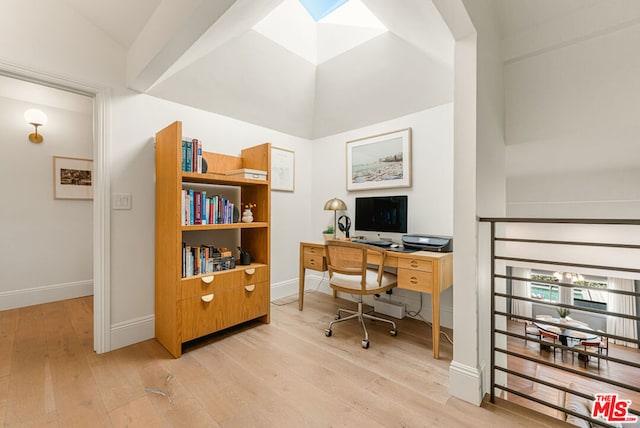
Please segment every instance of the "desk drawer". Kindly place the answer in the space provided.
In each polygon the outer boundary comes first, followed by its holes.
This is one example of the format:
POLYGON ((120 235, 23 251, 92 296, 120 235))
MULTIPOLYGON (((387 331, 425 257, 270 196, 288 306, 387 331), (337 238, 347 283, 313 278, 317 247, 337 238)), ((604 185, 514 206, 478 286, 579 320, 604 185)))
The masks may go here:
POLYGON ((324 254, 324 246, 321 247, 317 246, 304 246, 304 253, 306 254, 323 256, 324 254))
POLYGON ((222 271, 212 274, 206 276, 182 280, 181 284, 182 290, 182 299, 201 296, 214 292, 220 292, 230 287, 246 285, 267 280, 267 267, 263 265, 259 266, 252 266, 248 268, 237 268, 233 270, 222 271))
POLYGON ((327 271, 326 260, 322 254, 316 255, 317 254, 312 254, 305 252, 304 255, 304 268, 319 271, 327 271))
POLYGON ((182 342, 184 342, 206 335, 224 328, 223 314, 224 302, 224 292, 215 292, 199 297, 193 297, 179 302, 182 306, 182 342))
POLYGON ((433 273, 419 270, 402 268, 398 268, 397 274, 398 276, 398 288, 407 289, 427 293, 432 293, 433 289, 433 273))
POLYGON ((225 294, 225 307, 223 310, 223 323, 225 328, 243 322, 268 314, 269 302, 269 282, 263 282, 234 287, 225 294))
POLYGON ((398 263, 398 268, 417 270, 427 272, 433 272, 433 262, 430 260, 426 260, 414 258, 399 258, 398 263))

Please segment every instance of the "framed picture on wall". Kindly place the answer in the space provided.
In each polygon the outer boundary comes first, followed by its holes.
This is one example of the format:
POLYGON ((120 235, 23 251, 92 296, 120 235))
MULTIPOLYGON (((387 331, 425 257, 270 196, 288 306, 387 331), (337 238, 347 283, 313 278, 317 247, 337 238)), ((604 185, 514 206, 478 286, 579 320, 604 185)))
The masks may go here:
POLYGON ((400 130, 363 138, 347 142, 347 190, 351 191, 401 187, 411 187, 411 127, 400 130))
POLYGON ((53 159, 54 185, 54 199, 93 199, 93 160, 89 159, 54 156, 53 159))
POLYGON ((296 152, 271 146, 271 190, 294 192, 295 186, 295 153, 296 152))

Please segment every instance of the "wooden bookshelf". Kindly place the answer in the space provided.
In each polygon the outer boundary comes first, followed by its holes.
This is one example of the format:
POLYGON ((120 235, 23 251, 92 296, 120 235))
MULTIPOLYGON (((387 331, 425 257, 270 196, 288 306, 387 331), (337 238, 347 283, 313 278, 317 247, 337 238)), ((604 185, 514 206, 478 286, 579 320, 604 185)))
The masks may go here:
POLYGON ((256 318, 268 324, 270 315, 270 159, 270 144, 266 143, 242 150, 239 157, 207 152, 202 154, 209 167, 205 174, 182 171, 182 122, 176 121, 156 134, 156 184, 155 331, 156 339, 176 358, 182 354, 182 345, 186 342, 256 318), (236 204, 251 202, 257 204, 253 211, 255 221, 251 223, 192 225, 182 225, 182 189, 191 185, 206 186, 215 191, 216 186, 231 187, 239 191, 240 197, 236 204), (251 254, 253 264, 232 269, 182 278, 182 243, 191 239, 202 239, 204 233, 208 242, 217 242, 221 235, 236 255, 235 247, 240 246, 251 254), (267 171, 267 180, 246 179, 225 175, 226 171, 245 168, 267 171))

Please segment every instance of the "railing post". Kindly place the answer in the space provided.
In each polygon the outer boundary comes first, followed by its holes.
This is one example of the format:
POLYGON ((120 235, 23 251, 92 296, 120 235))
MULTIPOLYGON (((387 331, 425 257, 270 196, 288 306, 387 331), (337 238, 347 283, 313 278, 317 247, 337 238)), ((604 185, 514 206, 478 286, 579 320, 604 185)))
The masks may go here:
POLYGON ((491 318, 490 322, 491 328, 491 342, 490 347, 491 351, 490 366, 491 364, 490 377, 490 386, 491 384, 490 399, 491 403, 495 403, 495 223, 493 220, 490 224, 491 232, 491 236, 490 261, 491 265, 490 269, 491 279, 491 306, 490 310, 491 318))

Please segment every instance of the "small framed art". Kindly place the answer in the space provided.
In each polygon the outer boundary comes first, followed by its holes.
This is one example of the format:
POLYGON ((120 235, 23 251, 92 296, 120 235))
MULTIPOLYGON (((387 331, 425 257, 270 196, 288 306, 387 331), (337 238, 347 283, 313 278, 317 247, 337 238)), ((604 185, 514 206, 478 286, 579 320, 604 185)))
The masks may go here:
POLYGON ((54 199, 93 199, 93 160, 89 159, 54 156, 53 159, 54 185, 54 199))

